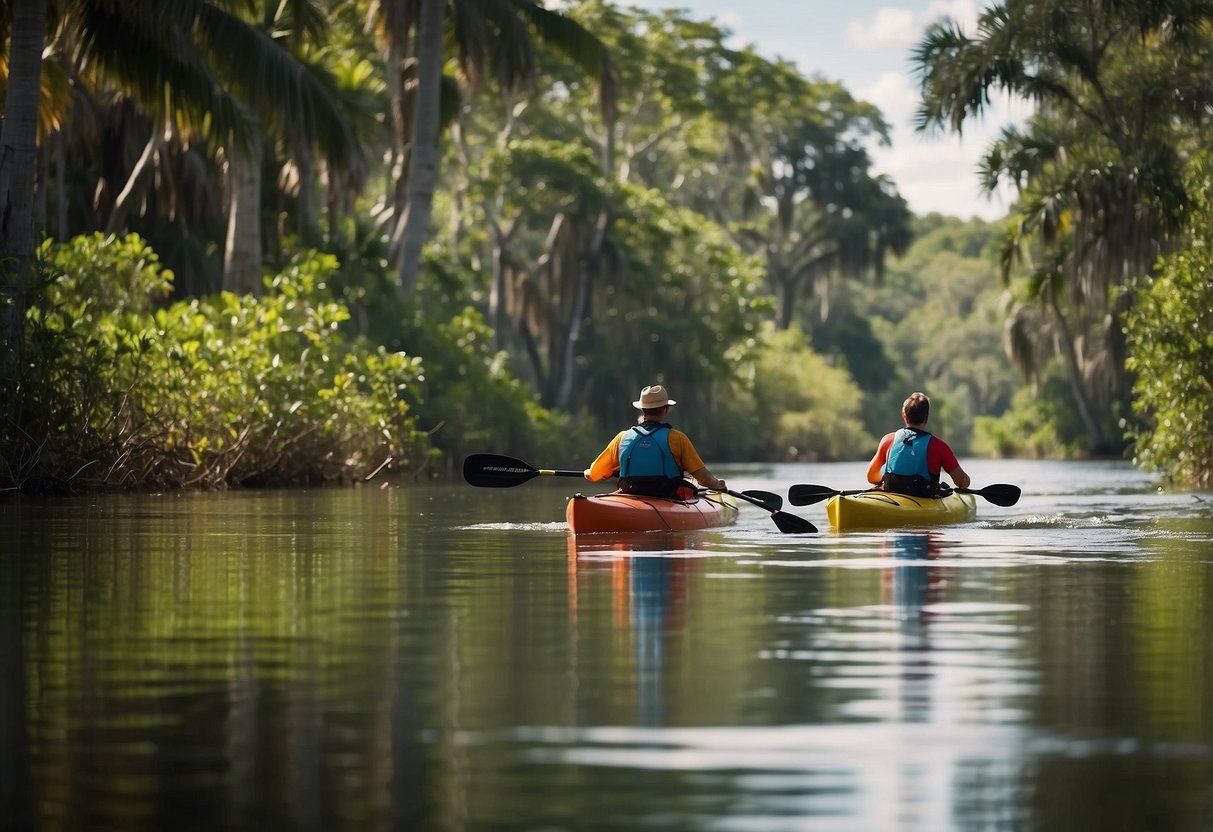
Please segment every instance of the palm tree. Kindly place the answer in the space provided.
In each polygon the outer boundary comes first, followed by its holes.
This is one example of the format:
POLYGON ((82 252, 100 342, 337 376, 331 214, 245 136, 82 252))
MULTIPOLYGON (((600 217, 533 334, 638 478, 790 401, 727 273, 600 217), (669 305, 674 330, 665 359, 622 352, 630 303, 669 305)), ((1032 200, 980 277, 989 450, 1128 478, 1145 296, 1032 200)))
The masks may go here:
MULTIPOLYGON (((1117 402, 1127 415, 1128 383, 1119 318, 1128 298, 1121 290, 1132 277, 1148 273, 1182 228, 1188 199, 1182 178, 1194 130, 1207 129, 1213 71, 1207 26, 1213 19, 1213 6, 1201 0, 1152 0, 1148 2, 1089 2, 1085 0, 1004 0, 982 14, 974 38, 949 20, 929 28, 914 55, 921 77, 920 129, 944 128, 959 132, 970 119, 981 115, 997 90, 1035 102, 1038 111, 1024 131, 1007 130, 984 159, 984 184, 991 190, 1004 180, 1019 188, 1020 198, 1004 245, 1003 260, 1006 269, 1032 251, 1032 294, 1058 338, 1071 389, 1094 450, 1112 450, 1109 427, 1117 402)), ((1010 332, 1018 357, 1028 355, 1023 331, 1010 332)))
POLYGON ((395 113, 397 138, 411 137, 407 151, 401 150, 397 171, 392 239, 401 294, 408 297, 416 283, 422 246, 429 233, 434 183, 438 170, 442 74, 446 58, 447 8, 460 74, 469 85, 476 86, 490 65, 503 91, 514 92, 531 85, 535 78, 534 38, 539 38, 569 57, 597 84, 602 115, 609 122, 614 116, 614 75, 605 45, 569 17, 545 8, 540 0, 421 0, 417 10, 403 0, 379 0, 376 9, 386 44, 389 73, 395 73, 400 89, 406 68, 415 73, 415 92, 411 108, 403 99, 395 113), (403 58, 415 26, 415 62, 407 66, 403 58))
POLYGON ((7 375, 15 349, 23 342, 25 313, 28 291, 28 266, 33 247, 34 196, 42 51, 47 25, 47 0, 30 0, 11 4, 12 22, 8 81, 4 120, 0 137, 0 299, 0 336, 3 340, 4 366, 7 375))
MULTIPOLYGON (((309 49, 325 32, 324 6, 317 0, 270 3, 261 17, 249 20, 236 13, 254 5, 236 0, 177 0, 169 5, 153 0, 131 0, 119 4, 98 0, 63 0, 57 8, 61 18, 54 50, 60 61, 75 72, 81 87, 120 102, 134 101, 145 118, 145 150, 114 198, 109 227, 117 231, 131 202, 144 201, 157 179, 147 175, 154 165, 165 174, 172 158, 200 147, 223 148, 214 158, 226 164, 229 177, 228 235, 225 247, 226 285, 241 291, 258 291, 261 281, 261 168, 265 136, 278 136, 289 154, 317 151, 332 169, 361 175, 367 165, 331 76, 322 65, 309 60, 309 49)), ((163 174, 158 181, 175 181, 163 174)))
POLYGON ((420 7, 417 34, 416 89, 413 102, 410 164, 405 211, 398 217, 393 239, 399 244, 398 276, 401 293, 406 297, 411 295, 416 282, 422 247, 429 233, 433 194, 438 171, 441 86, 444 59, 446 0, 419 0, 420 7))

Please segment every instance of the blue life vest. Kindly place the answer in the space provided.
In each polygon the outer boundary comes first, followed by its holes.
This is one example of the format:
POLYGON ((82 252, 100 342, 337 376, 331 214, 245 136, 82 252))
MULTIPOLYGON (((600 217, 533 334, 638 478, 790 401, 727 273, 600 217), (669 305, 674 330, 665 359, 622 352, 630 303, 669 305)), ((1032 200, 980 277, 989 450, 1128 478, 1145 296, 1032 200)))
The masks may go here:
POLYGON ((674 459, 669 446, 669 424, 646 422, 629 429, 621 440, 619 448, 620 478, 657 477, 668 479, 681 479, 682 471, 674 459))
POLYGON ((928 449, 932 436, 929 432, 907 427, 897 431, 894 435, 883 470, 882 486, 885 490, 920 496, 929 496, 935 489, 936 479, 928 468, 928 449))

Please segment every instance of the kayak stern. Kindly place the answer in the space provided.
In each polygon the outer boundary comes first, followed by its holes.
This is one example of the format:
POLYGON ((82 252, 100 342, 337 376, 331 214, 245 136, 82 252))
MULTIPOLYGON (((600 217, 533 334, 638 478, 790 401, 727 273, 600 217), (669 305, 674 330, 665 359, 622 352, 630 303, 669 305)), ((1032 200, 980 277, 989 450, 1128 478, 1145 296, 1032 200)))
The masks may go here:
POLYGON ((940 525, 966 522, 976 517, 976 499, 973 495, 954 493, 942 498, 925 498, 880 491, 869 491, 857 494, 836 496, 830 499, 826 507, 828 519, 832 527, 839 530, 858 529, 875 529, 912 526, 940 525))
POLYGON ((587 496, 578 493, 567 501, 566 520, 570 531, 577 534, 609 532, 687 531, 728 525, 736 521, 738 512, 736 500, 728 494, 716 493, 704 494, 691 501, 610 492, 606 494, 587 496))

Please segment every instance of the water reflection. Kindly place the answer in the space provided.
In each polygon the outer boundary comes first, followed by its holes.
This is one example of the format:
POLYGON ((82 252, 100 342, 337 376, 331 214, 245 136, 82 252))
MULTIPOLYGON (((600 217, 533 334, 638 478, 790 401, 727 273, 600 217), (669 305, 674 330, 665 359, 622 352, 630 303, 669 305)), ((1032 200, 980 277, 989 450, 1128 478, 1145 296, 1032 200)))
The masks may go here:
POLYGON ((590 580, 597 571, 609 570, 615 629, 631 643, 632 669, 636 692, 635 724, 655 726, 664 724, 666 713, 663 678, 666 659, 666 640, 676 638, 686 625, 685 616, 690 588, 690 580, 697 567, 697 558, 687 556, 688 536, 679 534, 646 534, 633 536, 612 535, 606 540, 568 535, 570 610, 576 611, 579 580, 590 580))
MULTIPOLYGON (((492 493, 453 486, 331 492, 0 503, 0 827, 35 829, 583 829, 842 830, 924 832, 952 829, 1213 829, 1213 512, 1205 501, 1124 489, 1139 480, 1119 466, 1033 466, 1037 484, 1014 509, 988 513, 979 523, 922 533, 779 536, 760 512, 721 532, 570 539, 557 521, 560 484, 492 493), (1067 497, 1077 481, 1091 493, 1067 497)), ((780 469, 752 486, 778 491, 790 482, 843 482, 849 468, 780 469)), ((1029 481, 1002 470, 988 477, 976 470, 977 481, 1029 481)))
POLYGON ((942 600, 946 579, 946 569, 930 564, 939 558, 939 541, 929 532, 895 534, 882 547, 891 563, 882 571, 882 585, 887 603, 891 605, 900 636, 898 651, 900 690, 901 719, 907 722, 929 722, 931 705, 931 686, 933 679, 929 623, 932 616, 931 605, 942 600))

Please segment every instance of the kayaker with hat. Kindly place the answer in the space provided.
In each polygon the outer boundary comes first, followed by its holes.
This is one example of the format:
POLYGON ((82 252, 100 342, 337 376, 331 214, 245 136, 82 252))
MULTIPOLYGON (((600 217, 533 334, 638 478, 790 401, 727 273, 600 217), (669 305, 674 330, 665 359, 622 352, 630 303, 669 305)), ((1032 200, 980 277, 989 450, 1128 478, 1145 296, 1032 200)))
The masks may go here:
POLYGON ((867 482, 879 485, 886 491, 922 497, 939 496, 941 471, 946 472, 956 486, 967 489, 971 481, 969 475, 961 468, 953 451, 946 442, 926 430, 930 407, 929 397, 920 392, 914 392, 903 402, 902 415, 905 427, 883 437, 867 471, 867 482))
POLYGON ((683 478, 686 471, 703 487, 723 492, 728 485, 709 470, 686 435, 664 421, 669 411, 676 402, 662 384, 643 387, 633 406, 641 411, 637 425, 619 432, 584 473, 587 479, 598 482, 619 475, 619 490, 629 493, 668 497, 694 497, 683 478))

